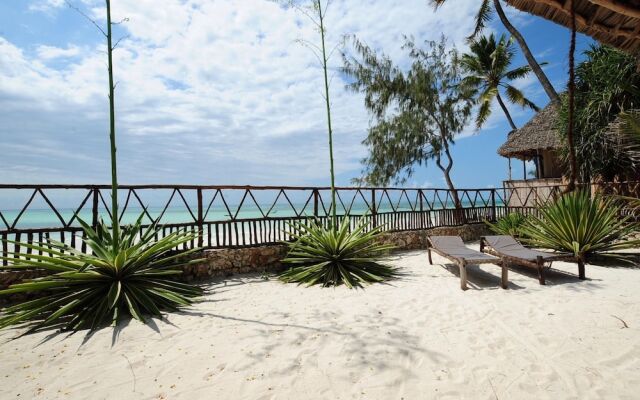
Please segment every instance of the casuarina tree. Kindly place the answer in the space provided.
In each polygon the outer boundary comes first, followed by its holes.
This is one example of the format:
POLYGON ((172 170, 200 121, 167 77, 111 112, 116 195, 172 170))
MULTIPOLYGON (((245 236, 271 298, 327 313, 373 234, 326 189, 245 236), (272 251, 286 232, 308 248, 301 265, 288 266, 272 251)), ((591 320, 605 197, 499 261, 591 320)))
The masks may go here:
POLYGON ((363 143, 369 148, 369 154, 363 161, 365 167, 363 182, 374 184, 385 184, 392 180, 402 182, 412 175, 416 167, 433 161, 442 172, 456 207, 462 207, 451 176, 454 163, 451 153, 451 148, 457 135, 468 125, 474 103, 473 92, 462 85, 462 66, 456 50, 447 48, 444 36, 439 42, 427 41, 425 50, 419 47, 410 39, 406 39, 404 47, 412 61, 410 68, 404 71, 387 56, 378 53, 357 39, 352 39, 357 56, 345 55, 343 71, 354 80, 347 88, 364 94, 365 105, 374 117, 374 123, 369 129, 368 135, 363 143))

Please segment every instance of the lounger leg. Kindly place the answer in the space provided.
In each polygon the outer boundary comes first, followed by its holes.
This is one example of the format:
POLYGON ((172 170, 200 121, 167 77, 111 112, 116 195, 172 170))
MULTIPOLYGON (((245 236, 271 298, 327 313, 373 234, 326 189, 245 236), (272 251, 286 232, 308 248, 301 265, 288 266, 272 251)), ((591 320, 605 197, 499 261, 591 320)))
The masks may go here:
POLYGON ((583 260, 582 259, 578 259, 579 277, 579 279, 584 280, 586 279, 585 270, 585 264, 583 260))
POLYGON ((542 257, 538 256, 537 259, 537 264, 538 276, 540 285, 546 285, 546 280, 544 272, 544 261, 542 257))
POLYGON ((504 262, 501 264, 502 270, 502 275, 501 286, 503 289, 507 289, 508 287, 508 267, 506 262, 504 262))
POLYGON ((461 289, 463 290, 467 290, 467 273, 466 266, 464 262, 459 262, 458 265, 459 265, 461 284, 461 289))
POLYGON ((428 250, 428 258, 430 265, 433 265, 431 250, 430 248, 426 249, 428 250))

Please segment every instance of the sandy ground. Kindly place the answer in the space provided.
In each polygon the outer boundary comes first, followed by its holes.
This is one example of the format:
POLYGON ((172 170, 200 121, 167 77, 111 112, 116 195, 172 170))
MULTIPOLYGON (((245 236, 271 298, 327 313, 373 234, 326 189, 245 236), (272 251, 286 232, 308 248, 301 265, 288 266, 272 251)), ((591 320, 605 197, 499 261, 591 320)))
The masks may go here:
MULTIPOLYGON (((568 273, 550 272, 547 286, 540 286, 532 273, 525 269, 510 272, 510 290, 499 289, 499 268, 492 266, 472 267, 469 273, 470 291, 460 291, 457 267, 445 265, 428 266, 423 250, 396 255, 391 261, 407 274, 404 278, 386 285, 375 285, 363 290, 304 288, 254 276, 240 277, 210 284, 208 297, 189 312, 172 316, 149 327, 133 322, 115 331, 106 328, 85 341, 83 333, 70 336, 39 334, 8 341, 17 331, 0 332, 0 399, 460 399, 640 399, 640 269, 587 266, 588 281, 578 281, 576 265, 559 263, 553 266, 568 273)), ((433 262, 446 263, 437 255, 433 262)))

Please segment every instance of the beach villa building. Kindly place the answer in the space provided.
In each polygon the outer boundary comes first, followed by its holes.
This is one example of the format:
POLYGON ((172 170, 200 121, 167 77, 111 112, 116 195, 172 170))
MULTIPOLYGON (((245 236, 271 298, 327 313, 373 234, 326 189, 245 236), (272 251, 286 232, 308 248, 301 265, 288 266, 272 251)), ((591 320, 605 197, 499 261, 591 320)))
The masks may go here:
MULTIPOLYGON (((521 128, 511 132, 507 140, 498 150, 498 154, 510 160, 514 158, 523 161, 524 176, 522 180, 509 179, 503 183, 505 188, 514 189, 514 192, 522 191, 523 196, 510 196, 509 205, 514 207, 535 205, 529 203, 536 200, 525 194, 531 192, 530 188, 534 187, 539 188, 537 191, 562 185, 562 168, 559 153, 562 146, 562 140, 557 129, 558 107, 550 103, 521 128), (527 178, 526 167, 526 161, 533 161, 535 166, 534 179, 527 178)), ((509 166, 509 177, 512 177, 510 161, 509 166)))

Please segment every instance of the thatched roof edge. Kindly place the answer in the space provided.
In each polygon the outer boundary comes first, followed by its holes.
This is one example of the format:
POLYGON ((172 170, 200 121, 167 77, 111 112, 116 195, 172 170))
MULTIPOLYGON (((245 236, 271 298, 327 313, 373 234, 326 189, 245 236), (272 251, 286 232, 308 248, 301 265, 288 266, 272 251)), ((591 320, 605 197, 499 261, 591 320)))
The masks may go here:
POLYGON ((548 150, 556 150, 562 147, 562 141, 556 126, 558 119, 558 108, 555 104, 550 103, 521 128, 511 133, 506 141, 498 150, 498 154, 504 157, 526 159, 535 156, 539 151, 548 150))
MULTIPOLYGON (((629 0, 625 1, 613 0, 575 0, 576 19, 576 30, 588 35, 601 42, 636 55, 640 55, 640 0, 629 0)), ((508 4, 518 9, 544 18, 566 27, 570 27, 570 11, 568 6, 571 2, 564 0, 506 0, 508 4)))

